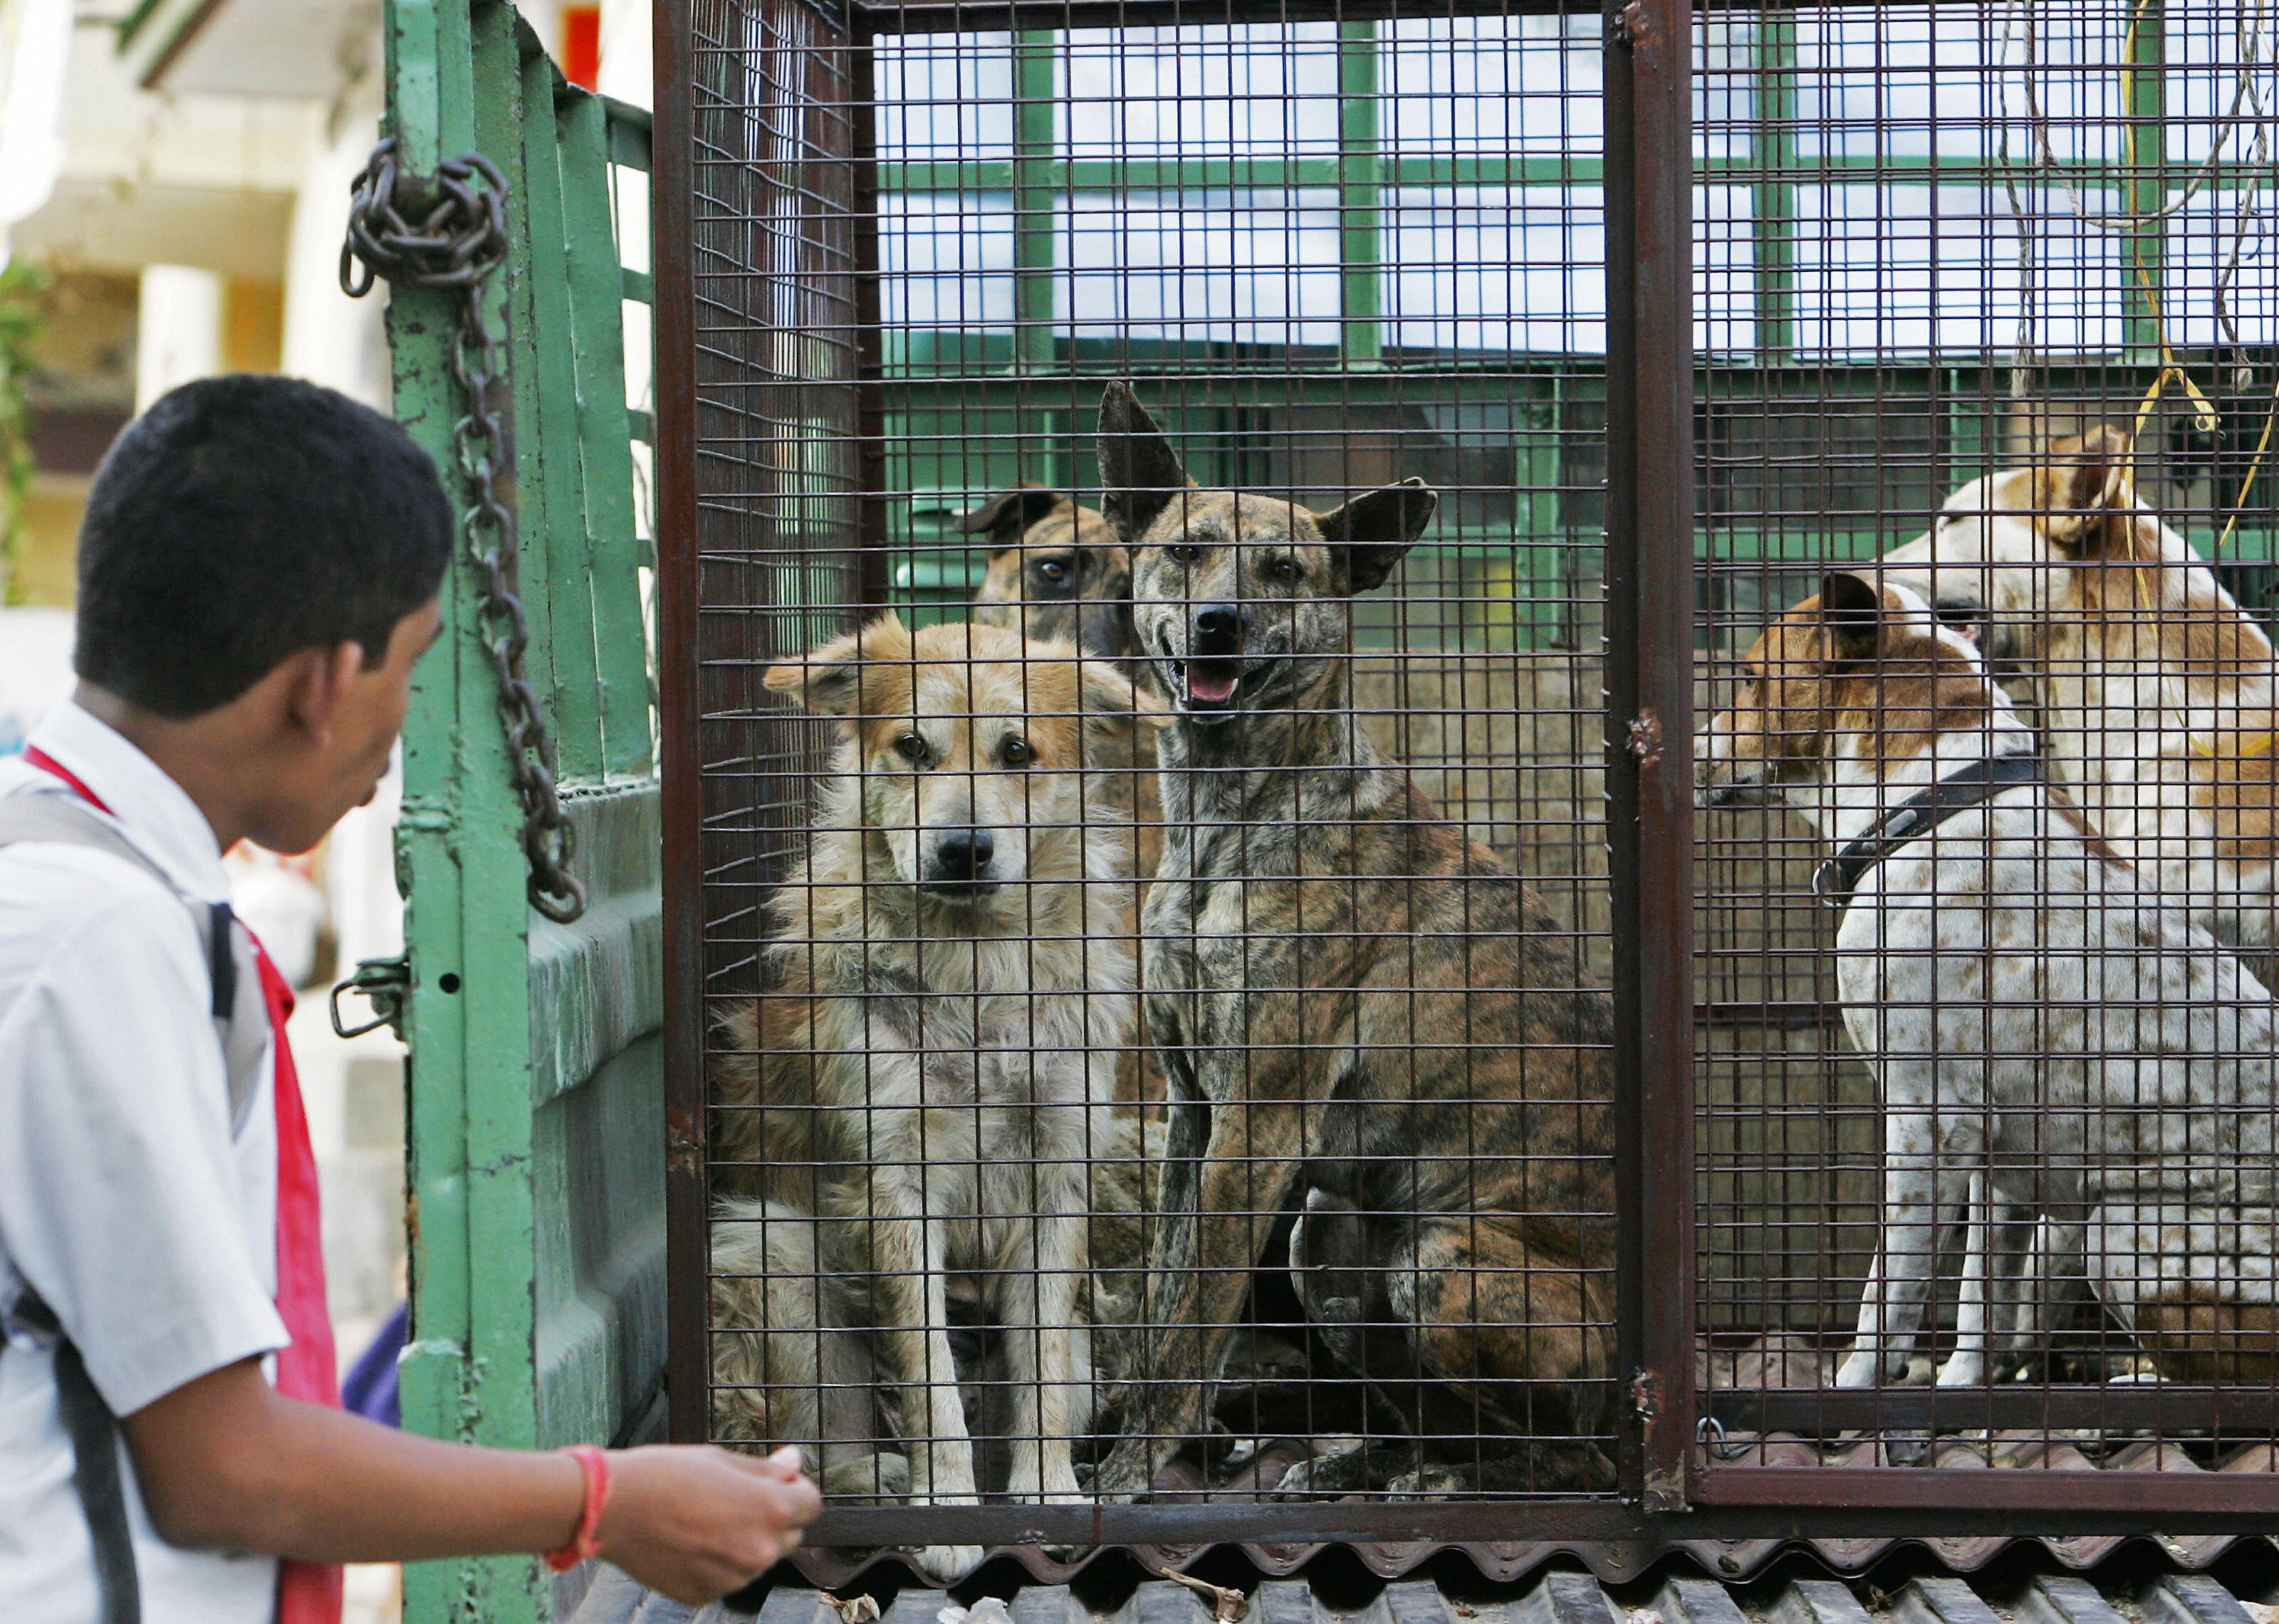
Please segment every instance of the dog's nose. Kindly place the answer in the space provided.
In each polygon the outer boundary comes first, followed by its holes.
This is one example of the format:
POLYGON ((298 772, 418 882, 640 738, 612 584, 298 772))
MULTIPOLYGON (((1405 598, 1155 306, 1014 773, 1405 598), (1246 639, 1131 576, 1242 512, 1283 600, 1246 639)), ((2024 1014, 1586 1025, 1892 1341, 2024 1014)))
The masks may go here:
POLYGON ((1239 608, 1232 604, 1219 603, 1200 606, 1193 613, 1193 625, 1197 646, 1194 652, 1201 654, 1231 652, 1239 647, 1242 618, 1239 608))
POLYGON ((938 839, 935 847, 935 862, 940 879, 947 883, 969 883, 981 878, 994 858, 994 844, 993 834, 984 828, 948 831, 938 839))

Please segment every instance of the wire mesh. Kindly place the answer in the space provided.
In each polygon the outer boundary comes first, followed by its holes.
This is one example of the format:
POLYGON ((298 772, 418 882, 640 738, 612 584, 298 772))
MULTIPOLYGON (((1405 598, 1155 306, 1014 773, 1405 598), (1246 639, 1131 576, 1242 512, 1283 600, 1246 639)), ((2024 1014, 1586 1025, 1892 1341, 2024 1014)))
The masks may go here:
MULTIPOLYGON (((708 498, 703 610, 707 1072, 712 1103, 712 1410, 716 1436, 802 1444, 835 1505, 890 1506, 1017 1500, 1613 1496, 1611 1026, 1597 666, 1606 332, 1598 18, 1547 16, 1101 27, 879 34, 866 50, 810 41, 795 87, 746 34, 800 12, 720 11, 697 51, 702 346, 713 375, 700 453, 755 471, 751 502, 708 498), (876 261, 874 311, 816 258, 834 197, 856 197, 876 261), (1140 412, 1100 462, 1103 396, 1126 379, 1140 412), (785 450, 789 417, 826 420, 806 463, 785 450), (770 238, 805 254, 795 281, 773 275, 770 238), (789 320, 759 302, 810 300, 789 320)), ((977 1552, 917 1534, 922 1567, 948 1577, 977 1552)))
POLYGON ((1638 363, 1694 400, 1694 443, 1643 433, 1612 376, 1639 317, 1608 276, 1638 238, 1611 135, 1641 11, 1385 17, 1198 6, 1019 11, 996 34, 922 7, 703 4, 691 55, 701 878, 710 1436, 802 1445, 836 1512, 946 1579, 979 1557, 950 1506, 1153 1500, 1170 1515, 1340 1499, 1504 1506, 1470 1538, 1581 1508, 1769 1505, 2098 1507, 2127 1520, 2268 1505, 2273 1428, 2270 947, 2272 408, 2279 395, 2271 33, 2261 10, 2206 0, 1721 8, 1694 19, 1692 149, 1638 155, 1692 180, 1693 341, 1638 363), (1619 535, 1655 480, 1692 489, 1693 577, 1627 578, 1619 535), (1692 851, 1639 852, 1636 784, 1695 757, 1705 781, 1692 851), (1984 794, 1831 871, 1888 801, 1998 757, 1984 794), (1618 1000, 1683 1000, 1697 1027, 1686 1122, 1646 1117, 1689 1061, 1618 1000), (2050 1471, 1934 1482, 1918 1466, 2229 1467, 2213 1489, 2050 1471), (1699 951, 1655 956, 1624 890, 1686 885, 1699 951), (1695 647, 1640 627, 1626 593, 1691 604, 1695 647), (1670 724, 1627 698, 1648 661, 1677 672, 1670 724), (1655 1428, 1700 1436, 1657 1480, 1655 1428), (1689 661, 1704 735, 1679 720, 1689 661))
POLYGON ((2272 1457, 2275 1061, 2270 995, 2271 427, 2279 396, 2279 294, 2270 258, 2275 43, 2267 7, 2186 0, 1733 10, 1700 40, 1705 172, 1737 201, 1701 211, 1697 259, 1747 263, 1746 295, 1702 320, 1697 364, 1702 705, 1701 769, 1711 802, 1772 802, 1773 810, 1704 811, 1699 824, 1700 1361, 1715 1459, 1733 1475, 1923 1465, 2270 1467, 2272 1457), (2031 780, 1968 787, 1986 761, 2031 780))

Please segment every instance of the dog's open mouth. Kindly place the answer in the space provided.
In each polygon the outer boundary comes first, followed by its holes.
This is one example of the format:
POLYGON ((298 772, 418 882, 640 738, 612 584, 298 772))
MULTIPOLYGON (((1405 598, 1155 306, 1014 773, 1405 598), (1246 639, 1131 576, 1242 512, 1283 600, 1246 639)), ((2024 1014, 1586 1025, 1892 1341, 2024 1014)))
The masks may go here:
POLYGON ((1182 670, 1187 709, 1201 711, 1224 710, 1232 708, 1245 675, 1245 662, 1239 656, 1192 657, 1183 662, 1182 670))

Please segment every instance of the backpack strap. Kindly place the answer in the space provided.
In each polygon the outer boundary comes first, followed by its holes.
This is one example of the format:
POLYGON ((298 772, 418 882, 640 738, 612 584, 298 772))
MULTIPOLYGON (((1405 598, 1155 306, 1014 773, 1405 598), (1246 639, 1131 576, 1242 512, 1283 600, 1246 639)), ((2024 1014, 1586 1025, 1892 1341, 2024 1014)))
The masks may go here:
MULTIPOLYGON (((258 1091, 261 1061, 267 1049, 270 1036, 250 934, 239 925, 229 905, 180 897, 200 940, 204 944, 211 991, 210 1007, 225 1064, 233 1134, 242 1131, 258 1091)), ((75 796, 60 793, 29 793, 0 797, 0 849, 19 843, 65 844, 103 852, 136 867, 180 898, 173 881, 111 823, 75 796)))
POLYGON ((49 1306, 27 1285, 10 1311, 10 1317, 27 1329, 51 1337, 59 1411, 73 1452, 73 1485, 88 1526, 100 1600, 99 1624, 141 1624, 139 1579, 119 1465, 117 1420, 92 1381, 79 1350, 64 1333, 49 1306))
MULTIPOLYGON (((31 793, 0 797, 0 848, 21 843, 62 844, 104 852, 144 871, 181 900, 205 948, 211 990, 210 1007, 225 1064, 234 1134, 242 1130, 257 1092, 260 1062, 270 1036, 250 934, 238 924, 228 902, 206 903, 183 897, 170 877, 111 823, 73 794, 31 793)), ((73 1485, 88 1526, 101 1603, 100 1624, 141 1624, 139 1581, 119 1463, 117 1419, 95 1385, 81 1353, 45 1301, 27 1283, 7 1316, 26 1329, 51 1339, 59 1412, 73 1449, 73 1485)))

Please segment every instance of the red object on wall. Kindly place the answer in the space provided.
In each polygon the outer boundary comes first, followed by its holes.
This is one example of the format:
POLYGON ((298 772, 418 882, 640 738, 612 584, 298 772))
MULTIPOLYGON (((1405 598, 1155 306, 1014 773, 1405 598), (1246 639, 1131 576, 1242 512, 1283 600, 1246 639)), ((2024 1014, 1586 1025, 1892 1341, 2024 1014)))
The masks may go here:
POLYGON ((574 4, 564 6, 561 13, 562 42, 561 66, 566 80, 589 91, 596 88, 600 57, 600 6, 574 4))

